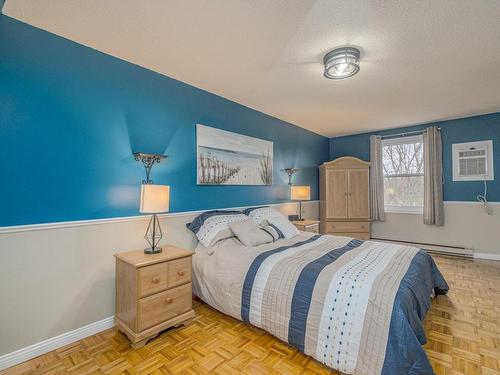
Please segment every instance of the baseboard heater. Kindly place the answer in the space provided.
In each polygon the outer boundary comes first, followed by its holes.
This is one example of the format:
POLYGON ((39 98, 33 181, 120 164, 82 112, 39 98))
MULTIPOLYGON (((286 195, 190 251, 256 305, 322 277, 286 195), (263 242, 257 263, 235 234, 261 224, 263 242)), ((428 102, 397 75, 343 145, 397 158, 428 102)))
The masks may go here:
POLYGON ((420 248, 425 251, 429 253, 451 256, 470 258, 473 258, 474 254, 473 249, 459 246, 454 246, 435 244, 428 243, 414 242, 400 240, 377 238, 372 238, 370 240, 387 242, 408 245, 420 248))

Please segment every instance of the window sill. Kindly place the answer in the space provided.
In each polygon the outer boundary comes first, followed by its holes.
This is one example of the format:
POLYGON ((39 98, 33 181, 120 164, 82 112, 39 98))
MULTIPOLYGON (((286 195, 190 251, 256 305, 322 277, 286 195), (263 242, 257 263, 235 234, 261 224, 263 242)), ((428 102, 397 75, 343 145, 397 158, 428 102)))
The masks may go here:
POLYGON ((418 208, 400 207, 402 208, 390 207, 386 207, 385 210, 386 213, 389 213, 394 214, 392 213, 401 214, 406 214, 423 215, 423 209, 418 208))

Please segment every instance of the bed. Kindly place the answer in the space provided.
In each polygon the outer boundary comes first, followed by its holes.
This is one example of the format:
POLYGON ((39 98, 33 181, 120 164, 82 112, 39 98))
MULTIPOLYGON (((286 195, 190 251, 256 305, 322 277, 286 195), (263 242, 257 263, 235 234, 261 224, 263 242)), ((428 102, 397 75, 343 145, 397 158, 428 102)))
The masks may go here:
POLYGON ((195 294, 202 300, 221 312, 261 328, 332 368, 346 374, 433 374, 432 368, 422 346, 426 340, 422 322, 431 302, 431 294, 446 294, 448 286, 431 257, 423 251, 413 247, 370 241, 363 241, 341 236, 321 235, 301 232, 293 237, 257 246, 245 246, 236 238, 223 239, 211 247, 198 244, 193 260, 193 285, 195 294))

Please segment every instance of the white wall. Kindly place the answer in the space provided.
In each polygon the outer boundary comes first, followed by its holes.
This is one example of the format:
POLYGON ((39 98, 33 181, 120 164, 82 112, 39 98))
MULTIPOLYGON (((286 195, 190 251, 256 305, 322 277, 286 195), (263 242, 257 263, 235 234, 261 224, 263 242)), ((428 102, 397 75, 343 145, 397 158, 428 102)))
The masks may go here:
MULTIPOLYGON (((114 315, 114 253, 144 248, 146 244, 143 238, 147 223, 148 217, 104 220, 37 226, 23 226, 15 228, 0 228, 0 300, 2 304, 0 311, 0 356, 95 322, 114 315)), ((161 219, 165 238, 163 242, 191 249, 197 244, 194 235, 184 226, 197 215, 192 213, 167 215, 161 219)), ((305 217, 318 218, 318 201, 304 204, 305 217)), ((275 206, 281 211, 288 214, 295 213, 297 204, 291 203, 275 206)))
POLYGON ((372 237, 377 238, 452 246, 461 246, 473 249, 475 256, 500 259, 500 203, 492 203, 493 215, 487 215, 482 205, 474 202, 445 202, 445 224, 442 228, 423 224, 422 214, 387 213, 386 222, 376 222, 372 224, 372 237))

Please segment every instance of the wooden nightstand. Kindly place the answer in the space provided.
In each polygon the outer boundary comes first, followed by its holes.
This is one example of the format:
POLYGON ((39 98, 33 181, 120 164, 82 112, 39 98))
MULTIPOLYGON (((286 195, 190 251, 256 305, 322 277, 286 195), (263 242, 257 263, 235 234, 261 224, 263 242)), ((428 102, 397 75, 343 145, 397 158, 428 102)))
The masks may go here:
POLYGON ((158 335, 159 332, 173 326, 177 326, 193 318, 195 314, 192 308, 192 287, 191 280, 192 274, 191 251, 165 245, 161 254, 144 254, 143 250, 120 253, 114 255, 116 259, 116 303, 115 324, 130 340, 134 349, 144 346, 148 340, 158 335))
POLYGON ((306 220, 298 221, 292 221, 292 224, 295 225, 298 230, 302 231, 315 233, 319 233, 319 221, 315 220, 311 220, 305 219, 306 220))

